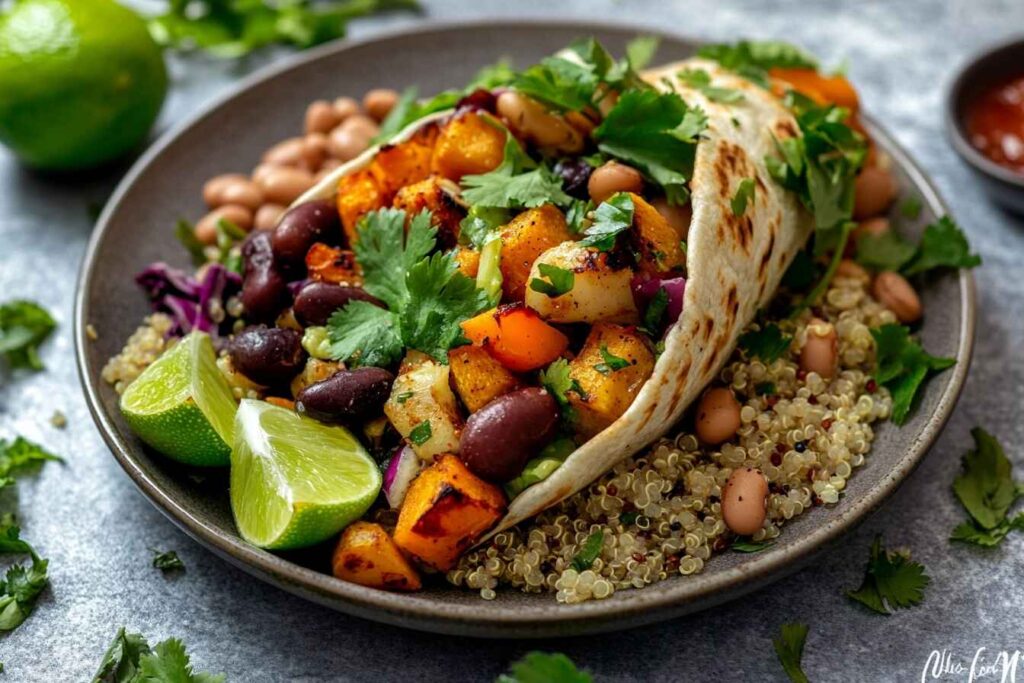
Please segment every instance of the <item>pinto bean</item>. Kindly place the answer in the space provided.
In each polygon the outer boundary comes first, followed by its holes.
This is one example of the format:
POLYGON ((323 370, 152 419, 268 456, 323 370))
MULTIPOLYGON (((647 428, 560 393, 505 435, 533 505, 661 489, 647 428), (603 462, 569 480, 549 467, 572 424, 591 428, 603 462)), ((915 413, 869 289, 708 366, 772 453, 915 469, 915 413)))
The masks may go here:
POLYGON ((800 368, 806 372, 814 372, 823 378, 828 379, 834 376, 838 362, 838 336, 834 326, 830 323, 814 317, 808 324, 806 340, 801 352, 799 363, 800 368))
POLYGON ((918 321, 922 317, 923 309, 920 299, 913 287, 902 275, 891 271, 884 271, 876 275, 872 287, 873 296, 881 303, 895 314, 898 320, 903 323, 912 323, 918 321))
POLYGON ((767 514, 766 499, 769 491, 768 484, 763 474, 757 469, 748 467, 735 470, 730 476, 722 492, 721 510, 723 519, 730 530, 737 535, 751 535, 761 529, 767 514))
POLYGON ((695 421, 695 428, 696 434, 701 441, 709 445, 718 445, 734 437, 741 424, 740 411, 740 406, 731 389, 720 387, 707 390, 702 396, 698 404, 695 421))
POLYGON ((215 176, 207 181, 203 187, 203 198, 208 207, 212 209, 227 203, 223 199, 223 194, 224 188, 233 184, 241 182, 249 182, 249 178, 245 175, 232 173, 215 176))
POLYGON ((316 133, 324 134, 330 131, 340 122, 341 118, 332 103, 325 100, 318 100, 311 103, 306 110, 305 119, 305 131, 307 134, 316 133))
POLYGON ((246 231, 250 230, 253 224, 253 216, 251 211, 244 206, 229 204, 220 207, 212 211, 199 220, 195 226, 195 233, 198 240, 204 244, 210 245, 216 243, 217 227, 220 220, 227 220, 246 231))
POLYGON ((348 130, 371 139, 379 133, 379 125, 371 118, 362 114, 356 114, 344 120, 337 128, 344 130, 348 130))
POLYGON ((245 207, 251 211, 255 211, 262 205, 264 200, 263 195, 258 186, 248 179, 226 183, 220 191, 219 205, 237 205, 245 207))
POLYGON ((460 442, 460 457, 474 474, 493 482, 506 482, 519 475, 528 460, 553 438, 557 427, 559 412, 554 398, 543 389, 531 387, 512 392, 496 398, 468 418, 460 442))
POLYGON ((885 213, 894 201, 898 190, 894 179, 889 171, 878 166, 871 166, 863 169, 856 179, 854 187, 854 206, 853 215, 855 219, 861 220, 885 213))
POLYGON ((356 157, 370 147, 371 137, 360 131, 347 128, 342 125, 331 131, 328 141, 328 148, 331 154, 342 161, 348 161, 356 157))
POLYGON ((588 191, 595 204, 599 204, 618 192, 629 192, 640 193, 643 189, 643 178, 637 170, 627 165, 614 161, 608 161, 591 173, 588 184, 588 191))
POLYGON ((870 273, 864 268, 853 260, 847 259, 842 259, 839 264, 836 270, 835 276, 840 277, 857 280, 864 283, 868 283, 871 278, 870 273))
POLYGON ((292 137, 278 143, 273 146, 264 153, 262 160, 265 163, 278 166, 296 167, 305 164, 306 157, 303 137, 292 137))
POLYGON ((339 121, 343 121, 347 118, 360 112, 360 105, 353 97, 339 97, 335 99, 332 105, 338 117, 339 121))
POLYGON ((544 105, 518 92, 510 90, 501 94, 497 99, 496 108, 498 113, 518 136, 525 138, 541 148, 568 155, 578 154, 584 149, 585 141, 580 131, 571 125, 561 116, 548 112, 544 105))
POLYGON ((253 381, 266 386, 270 386, 288 381, 304 367, 306 354, 301 345, 302 334, 297 330, 260 325, 248 327, 234 336, 229 343, 228 350, 234 368, 253 381))
POLYGON ((286 210, 285 206, 278 204, 265 204, 257 210, 254 219, 254 229, 259 230, 272 230, 277 224, 279 220, 286 210))
POLYGON ((392 89, 382 89, 369 90, 364 96, 363 101, 363 107, 369 115, 379 122, 385 119, 398 101, 400 96, 398 92, 392 89))
POLYGON ((267 201, 279 204, 288 205, 313 186, 314 180, 312 173, 306 170, 298 168, 280 167, 267 170, 257 182, 267 201))
POLYGON ((347 305, 350 301, 359 300, 383 306, 380 301, 360 288, 324 282, 311 282, 302 289, 296 297, 293 306, 296 317, 303 325, 325 325, 333 313, 347 305))
POLYGON ((364 367, 353 370, 343 370, 335 373, 326 379, 310 385, 299 392, 296 398, 296 410, 322 422, 341 422, 360 421, 379 416, 389 396, 394 379, 394 375, 386 369, 373 367, 364 367))

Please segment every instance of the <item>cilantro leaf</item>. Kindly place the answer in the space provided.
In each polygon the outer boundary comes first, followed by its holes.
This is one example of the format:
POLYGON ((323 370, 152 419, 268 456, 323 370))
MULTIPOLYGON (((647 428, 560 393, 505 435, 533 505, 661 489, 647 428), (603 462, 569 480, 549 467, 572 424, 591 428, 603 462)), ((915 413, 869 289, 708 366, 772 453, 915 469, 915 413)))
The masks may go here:
POLYGON ((550 297, 558 297, 572 290, 575 282, 575 276, 573 271, 549 264, 542 263, 537 266, 541 277, 546 277, 549 281, 542 280, 538 278, 532 278, 530 282, 530 289, 550 297))
POLYGON ((647 66, 653 59, 660 44, 660 39, 655 36, 640 36, 630 41, 625 48, 626 59, 630 67, 635 70, 640 70, 647 66))
POLYGON ((754 541, 744 540, 737 538, 730 546, 731 550, 744 553, 755 553, 760 552, 774 545, 774 541, 768 540, 758 542, 754 541))
POLYGON ((176 222, 174 233, 176 238, 188 252, 193 266, 199 267, 207 261, 205 253, 205 246, 195 235, 194 226, 188 220, 180 219, 176 222))
POLYGON ((773 646, 780 662, 786 674, 793 683, 809 683, 809 679, 803 671, 801 665, 802 656, 807 635, 809 630, 807 625, 798 623, 790 623, 781 625, 780 635, 773 639, 773 646))
POLYGON ((1024 511, 1011 518, 1007 514, 1014 503, 1024 495, 1024 483, 1015 482, 1012 476, 1012 465, 1006 456, 999 441, 981 427, 975 427, 971 432, 976 447, 963 456, 963 470, 954 481, 953 488, 958 499, 971 518, 955 527, 950 540, 965 542, 990 547, 1000 544, 1007 534, 1014 529, 1024 531, 1024 511))
POLYGON ((36 303, 25 300, 16 300, 0 305, 0 352, 6 359, 11 368, 26 368, 34 370, 42 370, 43 366, 38 354, 38 347, 50 334, 56 325, 51 315, 36 303))
POLYGON ((755 196, 756 186, 753 178, 745 178, 740 181, 731 202, 731 208, 734 216, 741 216, 746 213, 748 203, 752 202, 755 196))
POLYGON ((223 683, 227 678, 222 674, 215 675, 203 672, 194 673, 188 655, 182 642, 175 638, 170 638, 157 644, 150 653, 141 654, 139 660, 139 683, 143 681, 150 683, 223 683))
POLYGON ((417 100, 417 88, 411 87, 403 91, 398 100, 381 123, 378 133, 373 139, 375 143, 388 141, 412 123, 431 114, 455 107, 467 92, 463 91, 449 90, 439 93, 429 100, 421 101, 417 100))
POLYGON ((671 131, 671 135, 677 139, 685 143, 696 144, 700 136, 707 127, 708 123, 708 118, 706 112, 698 106, 691 107, 684 115, 682 121, 671 131))
POLYGON ((877 535, 872 545, 864 579, 859 589, 845 593, 848 597, 881 614, 890 615, 894 610, 917 605, 923 600, 925 587, 931 582, 922 565, 911 560, 909 553, 898 553, 882 548, 881 535, 877 535))
POLYGON ((773 382, 768 381, 764 382, 761 382, 754 386, 757 394, 765 396, 774 396, 777 392, 776 386, 773 382))
POLYGON ((744 41, 733 44, 715 44, 702 47, 698 52, 698 56, 716 61, 726 68, 732 70, 766 88, 770 87, 768 73, 770 68, 803 68, 818 69, 818 63, 813 57, 797 47, 781 41, 744 41))
POLYGON ((920 198, 915 196, 905 199, 900 205, 900 212, 903 217, 912 220, 916 220, 920 215, 923 208, 923 204, 920 198))
POLYGON ((30 555, 32 562, 30 568, 20 564, 10 566, 3 580, 0 580, 0 631, 11 631, 18 627, 31 614, 37 598, 48 583, 47 571, 48 561, 40 557, 30 544, 20 538, 20 529, 9 515, 5 517, 0 524, 0 553, 14 553, 30 555))
POLYGON ((906 420, 918 391, 925 379, 932 373, 947 369, 956 363, 955 359, 936 357, 926 353, 918 343, 910 337, 909 328, 896 324, 887 324, 871 330, 876 346, 877 367, 875 373, 876 381, 889 389, 893 403, 891 420, 897 424, 903 424, 906 420))
POLYGON ((858 237, 856 245, 856 262, 868 268, 880 271, 898 271, 913 258, 917 250, 915 246, 898 235, 895 230, 890 230, 878 235, 864 234, 858 237))
POLYGON ((1012 530, 1024 531, 1024 511, 1011 518, 1006 518, 994 527, 990 529, 985 529, 972 520, 966 520, 954 528, 950 540, 968 543, 984 547, 997 547, 1012 530))
POLYGON ((429 420, 425 420, 417 425, 409 432, 409 440, 415 445, 421 445, 427 442, 432 436, 432 427, 429 420))
POLYGON ((126 632, 125 628, 121 626, 103 657, 99 668, 92 679, 93 683, 133 683, 139 679, 139 659, 144 654, 149 654, 151 650, 145 637, 140 634, 126 632))
POLYGON ((963 232, 951 218, 944 216, 935 223, 928 225, 925 229, 917 253, 903 271, 905 275, 911 276, 931 269, 943 267, 956 268, 972 268, 981 264, 980 256, 970 253, 970 248, 963 232))
POLYGON ((603 547, 604 536, 603 531, 597 530, 589 535, 571 561, 571 565, 578 573, 589 569, 600 555, 603 547))
POLYGON ((521 148, 515 138, 508 134, 502 164, 494 170, 485 174, 463 176, 461 183, 463 190, 463 197, 470 205, 497 208, 533 208, 549 203, 567 207, 573 199, 563 191, 561 178, 545 166, 538 166, 521 148))
POLYGON ((766 363, 772 363, 784 354, 789 348, 793 337, 783 334, 777 325, 770 323, 763 326, 758 330, 751 330, 739 336, 738 345, 749 357, 757 357, 766 363))
POLYGON ((513 214, 508 209, 479 206, 470 207, 466 217, 460 223, 459 239, 461 243, 474 246, 477 250, 482 249, 495 235, 498 229, 509 222, 513 214))
POLYGON ((511 665, 510 674, 503 674, 497 678, 497 683, 592 683, 593 679, 590 674, 584 671, 580 671, 568 657, 560 653, 544 653, 535 651, 527 654, 521 659, 511 665))
POLYGON ((631 90, 622 94, 602 123, 592 134, 600 151, 631 164, 664 189, 669 199, 676 204, 684 204, 688 195, 686 184, 692 173, 696 147, 694 141, 695 120, 691 118, 686 127, 685 136, 681 136, 675 132, 684 122, 690 109, 676 93, 659 93, 653 90, 631 90))
POLYGON ((586 200, 574 199, 566 210, 566 218, 567 226, 573 234, 581 234, 591 223, 588 214, 595 209, 592 200, 586 200))
POLYGON ((557 110, 580 111, 592 106, 600 79, 593 65, 582 64, 560 56, 546 57, 539 63, 516 75, 511 84, 514 89, 557 110))
POLYGON ((736 103, 745 100, 742 92, 729 88, 713 86, 710 74, 702 69, 684 69, 677 73, 677 78, 686 85, 699 91, 711 101, 726 104, 736 103))
POLYGON ((563 420, 570 423, 576 419, 576 412, 569 401, 568 392, 572 391, 585 400, 587 396, 577 380, 571 377, 568 361, 563 358, 558 358, 546 368, 539 373, 539 382, 555 399, 559 406, 563 420))
POLYGON ((604 375, 608 375, 614 372, 628 367, 630 364, 629 360, 615 355, 608 350, 606 345, 602 344, 600 348, 600 352, 602 357, 602 362, 594 365, 594 369, 604 375))
POLYGON ((351 301, 344 308, 334 312, 328 321, 327 326, 328 337, 330 341, 330 354, 333 359, 345 362, 353 367, 371 366, 386 367, 397 361, 402 355, 403 344, 399 331, 399 323, 395 314, 365 301, 351 301))
POLYGON ((151 552, 153 553, 152 566, 159 569, 165 574, 172 571, 178 570, 185 571, 185 566, 174 550, 163 552, 154 548, 150 548, 151 552))
POLYGON ((7 477, 49 461, 63 462, 62 458, 46 450, 41 446, 19 436, 11 444, 0 438, 0 477, 7 477))
POLYGON ((436 241, 436 229, 431 225, 430 214, 426 209, 411 218, 407 232, 405 228, 407 214, 401 209, 381 209, 369 213, 360 220, 358 226, 358 240, 354 247, 356 258, 364 273, 364 290, 385 302, 391 310, 398 310, 410 296, 405 278, 410 268, 424 258, 434 249, 436 241))
POLYGON ((644 311, 642 323, 642 330, 650 336, 655 337, 661 333, 669 299, 667 290, 661 286, 653 296, 644 311))
POLYGON ((634 215, 634 202, 628 193, 617 193, 600 204, 595 211, 593 223, 583 231, 585 236, 580 242, 581 245, 594 247, 602 251, 613 249, 617 235, 631 228, 634 215))

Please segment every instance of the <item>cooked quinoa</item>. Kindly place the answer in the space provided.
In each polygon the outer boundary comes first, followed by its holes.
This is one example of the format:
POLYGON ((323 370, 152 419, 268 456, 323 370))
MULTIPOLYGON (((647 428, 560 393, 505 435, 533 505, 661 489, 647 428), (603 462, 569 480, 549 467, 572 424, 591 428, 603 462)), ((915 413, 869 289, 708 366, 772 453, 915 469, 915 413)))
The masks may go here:
POLYGON ((155 313, 145 318, 143 322, 129 338, 121 352, 109 360, 102 370, 102 378, 114 387, 118 394, 122 394, 129 384, 133 381, 166 350, 175 339, 167 337, 173 323, 172 319, 163 313, 155 313))
POLYGON ((872 423, 887 418, 891 408, 890 394, 871 379, 875 353, 870 328, 897 321, 894 315, 869 295, 867 279, 837 275, 818 310, 804 312, 795 320, 776 323, 794 339, 785 355, 767 366, 757 359, 744 360, 738 351, 717 377, 721 384, 732 388, 741 404, 741 426, 735 439, 716 449, 702 448, 693 434, 686 432, 661 439, 644 452, 622 462, 588 488, 520 526, 497 534, 490 544, 465 555, 446 578, 453 584, 478 590, 484 599, 494 599, 496 587, 513 587, 528 592, 554 592, 558 602, 573 603, 610 597, 617 590, 644 586, 678 574, 689 575, 701 572, 712 555, 729 547, 732 537, 722 517, 720 497, 733 470, 748 466, 762 471, 769 484, 766 521, 750 539, 763 542, 778 536, 784 523, 815 505, 836 504, 854 469, 864 464, 874 437, 872 423), (814 315, 834 325, 839 339, 839 370, 829 383, 815 373, 802 374, 797 363, 814 315), (601 553, 588 570, 579 571, 570 565, 588 537, 597 532, 604 534, 601 553), (770 382, 775 393, 765 392, 770 382))

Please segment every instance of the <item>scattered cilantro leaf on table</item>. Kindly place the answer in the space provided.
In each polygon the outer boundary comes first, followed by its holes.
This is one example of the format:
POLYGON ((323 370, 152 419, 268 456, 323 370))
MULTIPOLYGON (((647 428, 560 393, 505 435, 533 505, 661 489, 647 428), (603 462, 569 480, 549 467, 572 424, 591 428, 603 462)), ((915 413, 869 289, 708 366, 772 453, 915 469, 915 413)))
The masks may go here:
POLYGON ((572 290, 575 282, 575 276, 573 271, 549 264, 539 263, 538 269, 541 276, 548 279, 532 278, 530 282, 530 289, 550 297, 558 297, 572 290))
POLYGON ((913 561, 908 553, 895 552, 882 547, 880 534, 873 541, 862 585, 856 591, 847 591, 846 596, 881 614, 890 615, 897 609, 909 607, 919 604, 923 600, 925 587, 931 582, 922 564, 913 561))
POLYGON ((185 565, 174 550, 166 551, 161 551, 155 548, 149 548, 153 554, 152 561, 152 567, 160 569, 164 574, 177 570, 185 571, 185 565))
POLYGON ((558 206, 568 206, 573 199, 563 191, 561 178, 545 165, 537 165, 522 149, 513 136, 507 135, 503 162, 494 170, 484 174, 462 176, 461 184, 465 201, 474 206, 498 208, 534 208, 550 202, 558 206))
POLYGON ((143 634, 128 633, 122 626, 104 655, 99 668, 92 679, 92 683, 225 683, 225 675, 194 671, 184 645, 180 640, 170 637, 151 648, 143 634))
POLYGON ((0 522, 0 554, 28 554, 32 562, 30 567, 20 564, 15 564, 9 567, 4 578, 0 582, 0 631, 12 631, 25 621, 31 613, 39 595, 48 583, 47 573, 48 561, 40 557, 28 542, 24 541, 20 536, 20 530, 11 515, 6 515, 0 522))
POLYGON ((617 236, 632 227, 635 206, 629 194, 619 192, 601 203, 594 212, 593 222, 584 231, 584 238, 579 242, 583 246, 591 246, 603 251, 609 251, 614 247, 617 236))
MULTIPOLYGON (((19 436, 12 443, 0 438, 0 482, 10 483, 14 476, 48 461, 64 462, 62 458, 48 451, 41 446, 19 436)), ((1 488, 4 483, 0 483, 1 488)))
POLYGON ((781 357, 789 348, 793 337, 783 334, 780 328, 772 322, 763 326, 758 330, 751 330, 739 336, 738 345, 749 357, 756 357, 769 364, 781 357))
POLYGON ((738 217, 744 215, 746 212, 748 204, 754 200, 756 188, 755 181, 751 178, 745 178, 740 181, 731 202, 731 208, 734 215, 738 217))
POLYGON ((43 365, 38 354, 38 347, 50 334, 57 324, 49 313, 36 303, 25 300, 15 300, 0 305, 0 352, 6 359, 11 368, 25 368, 33 370, 43 370, 43 365))
POLYGON ((899 425, 905 422, 917 396, 918 391, 929 375, 948 368, 955 364, 955 359, 938 357, 928 354, 910 335, 909 328, 898 324, 890 323, 871 330, 876 346, 877 367, 874 376, 876 381, 890 391, 892 398, 892 421, 899 425))
POLYGON ((802 656, 808 631, 808 626, 800 623, 789 623, 781 625, 779 636, 773 639, 773 646, 780 663, 790 680, 794 683, 809 683, 809 679, 802 669, 802 656))
POLYGON ((536 651, 528 653, 521 659, 511 665, 509 673, 498 676, 497 683, 592 683, 593 679, 589 673, 579 670, 575 665, 566 655, 559 653, 545 653, 536 651))
POLYGON ((962 464, 962 471, 954 481, 953 488, 955 495, 969 515, 969 519, 957 526, 952 533, 951 540, 965 542, 987 547, 997 546, 1011 530, 1024 531, 1024 511, 1012 517, 1008 516, 1009 510, 1019 498, 1024 497, 1024 482, 1014 481, 1012 474, 1012 465, 998 440, 981 427, 976 427, 970 431, 975 442, 975 448, 964 453, 962 464))
POLYGON ((578 573, 589 569, 600 555, 603 547, 604 536, 603 531, 597 530, 589 535, 571 561, 571 565, 578 573))

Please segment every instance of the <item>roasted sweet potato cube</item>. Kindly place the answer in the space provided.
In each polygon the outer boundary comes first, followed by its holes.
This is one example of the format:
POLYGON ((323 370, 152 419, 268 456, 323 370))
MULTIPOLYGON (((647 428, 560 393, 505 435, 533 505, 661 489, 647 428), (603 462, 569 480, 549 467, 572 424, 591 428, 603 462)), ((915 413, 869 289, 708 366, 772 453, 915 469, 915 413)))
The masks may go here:
POLYGON ((578 433, 586 438, 590 438, 610 425, 627 410, 653 371, 655 358, 648 341, 633 327, 607 323, 598 323, 592 328, 582 349, 575 359, 569 362, 570 376, 578 382, 583 394, 569 392, 568 397, 578 416, 575 426, 578 433))
POLYGON ((393 145, 383 145, 368 168, 388 195, 392 195, 403 187, 426 179, 430 174, 433 145, 421 136, 416 136, 408 141, 393 145))
POLYGON ((333 554, 332 569, 335 577, 358 584, 375 588, 399 591, 415 591, 422 587, 419 575, 382 527, 375 523, 356 521, 344 531, 333 554))
POLYGON ((308 274, 311 279, 318 281, 355 286, 361 286, 363 281, 361 269, 356 260, 354 252, 334 247, 319 242, 314 244, 307 253, 305 260, 308 274))
POLYGON ((354 245, 357 240, 357 225, 360 218, 370 211, 382 208, 390 203, 391 195, 387 193, 368 168, 355 172, 342 178, 339 182, 337 194, 337 205, 344 231, 350 245, 354 245))
POLYGON ((532 265, 537 257, 546 250, 572 238, 567 226, 564 214, 554 205, 546 204, 540 207, 527 210, 519 214, 501 229, 502 246, 501 251, 501 270, 503 278, 502 286, 505 300, 510 302, 523 301, 532 265))
POLYGON ((473 475, 455 455, 447 454, 423 470, 410 486, 402 505, 393 538, 398 547, 424 564, 440 571, 447 571, 455 564, 459 556, 500 519, 506 508, 505 497, 499 488, 473 475))
POLYGON ((490 123, 482 116, 475 112, 467 112, 450 120, 441 131, 434 151, 432 164, 434 172, 457 182, 465 175, 482 174, 494 170, 503 162, 506 133, 497 126, 490 123))
POLYGON ((520 384, 519 379, 508 370, 483 347, 466 345, 451 349, 448 354, 449 364, 456 391, 463 403, 472 414, 496 398, 518 388, 520 384))
POLYGON ((458 267, 461 272, 468 277, 476 279, 478 273, 481 256, 480 252, 463 246, 458 246, 455 251, 455 260, 458 267))
POLYGON ((402 209, 411 217, 426 209, 431 212, 432 223, 438 230, 439 241, 446 249, 455 246, 458 240, 460 223, 464 216, 464 211, 444 189, 441 180, 436 175, 424 180, 402 187, 397 193, 393 201, 393 207, 402 209))
POLYGON ((673 228, 658 210, 637 194, 629 193, 634 203, 634 220, 630 236, 640 270, 653 276, 660 276, 681 271, 685 268, 686 258, 680 243, 678 232, 673 228))

